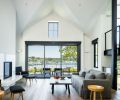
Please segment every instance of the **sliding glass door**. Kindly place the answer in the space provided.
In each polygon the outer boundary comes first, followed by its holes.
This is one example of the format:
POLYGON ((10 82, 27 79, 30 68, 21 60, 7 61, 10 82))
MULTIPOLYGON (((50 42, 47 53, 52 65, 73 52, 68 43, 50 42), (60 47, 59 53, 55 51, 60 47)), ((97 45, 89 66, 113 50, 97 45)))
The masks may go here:
POLYGON ((39 73, 42 74, 43 73, 44 63, 44 46, 38 45, 29 45, 28 48, 28 70, 31 74, 35 73, 39 73))
POLYGON ((76 72, 77 72, 77 46, 62 46, 62 50, 61 48, 62 54, 62 67, 64 76, 70 76, 71 73, 76 72))
MULTIPOLYGON (((60 63, 61 65, 60 51, 60 46, 45 46, 45 60, 44 58, 45 62, 45 69, 50 69, 51 73, 51 76, 55 75, 54 74, 54 69, 57 68, 61 68, 60 63)), ((49 74, 46 74, 45 77, 49 77, 49 74)))
POLYGON ((74 44, 70 44, 68 43, 67 45, 63 43, 62 44, 60 43, 58 44, 54 43, 54 46, 52 43, 48 43, 47 45, 43 43, 44 44, 40 44, 39 43, 35 44, 27 44, 26 47, 27 48, 26 51, 26 69, 32 74, 37 74, 38 77, 43 78, 48 78, 55 75, 56 71, 58 75, 58 71, 60 76, 69 77, 71 76, 71 73, 76 72, 80 69, 80 45, 74 44))

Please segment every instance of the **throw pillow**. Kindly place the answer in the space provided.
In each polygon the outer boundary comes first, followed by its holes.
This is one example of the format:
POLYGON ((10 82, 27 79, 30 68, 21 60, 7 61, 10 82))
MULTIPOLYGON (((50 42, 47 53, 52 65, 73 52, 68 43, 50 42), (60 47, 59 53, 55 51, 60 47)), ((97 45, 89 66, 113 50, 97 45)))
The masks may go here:
POLYGON ((106 73, 98 73, 100 74, 96 74, 95 77, 97 79, 106 79, 105 74, 106 73))
POLYGON ((86 73, 85 78, 86 79, 95 79, 95 75, 94 75, 91 73, 86 73))
POLYGON ((80 77, 85 77, 86 73, 85 71, 80 71, 79 74, 80 77))

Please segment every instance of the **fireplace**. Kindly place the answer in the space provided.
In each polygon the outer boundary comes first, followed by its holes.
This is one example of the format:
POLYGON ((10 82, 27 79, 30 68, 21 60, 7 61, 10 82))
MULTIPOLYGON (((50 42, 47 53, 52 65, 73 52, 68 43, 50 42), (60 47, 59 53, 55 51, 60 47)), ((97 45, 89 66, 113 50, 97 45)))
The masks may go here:
POLYGON ((4 79, 8 78, 12 76, 12 62, 4 62, 4 76, 3 74, 4 78, 4 79))

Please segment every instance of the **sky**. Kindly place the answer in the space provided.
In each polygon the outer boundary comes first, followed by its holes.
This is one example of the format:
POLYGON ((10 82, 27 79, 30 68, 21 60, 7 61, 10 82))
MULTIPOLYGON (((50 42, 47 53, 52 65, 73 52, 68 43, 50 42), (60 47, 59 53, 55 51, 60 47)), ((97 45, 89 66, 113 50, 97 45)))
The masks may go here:
MULTIPOLYGON (((29 46, 28 49, 28 56, 30 57, 31 56, 40 57, 44 58, 44 46, 36 45, 32 46, 29 46)), ((60 58, 60 54, 59 50, 60 46, 45 46, 45 57, 56 58, 60 58)))

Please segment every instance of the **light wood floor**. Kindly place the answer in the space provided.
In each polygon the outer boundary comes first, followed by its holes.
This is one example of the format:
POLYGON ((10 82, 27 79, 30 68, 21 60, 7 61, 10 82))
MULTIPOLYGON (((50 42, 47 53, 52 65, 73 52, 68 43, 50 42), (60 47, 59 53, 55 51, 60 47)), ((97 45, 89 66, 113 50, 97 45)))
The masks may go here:
MULTIPOLYGON (((25 80, 22 79, 18 84, 23 86, 25 89, 24 96, 24 100, 83 100, 76 92, 72 86, 70 86, 70 89, 71 93, 69 96, 68 94, 67 90, 66 92, 65 86, 55 86, 55 88, 54 95, 51 94, 51 87, 49 83, 50 79, 37 79, 37 83, 34 79, 33 81, 30 86, 29 80, 26 84, 25 80)), ((111 100, 120 100, 120 91, 116 91, 118 92, 114 92, 112 93, 113 95, 111 100)), ((10 93, 7 93, 3 98, 3 100, 11 100, 10 97, 10 93)), ((21 97, 20 99, 19 95, 16 94, 15 96, 15 100, 21 100, 21 97)))

